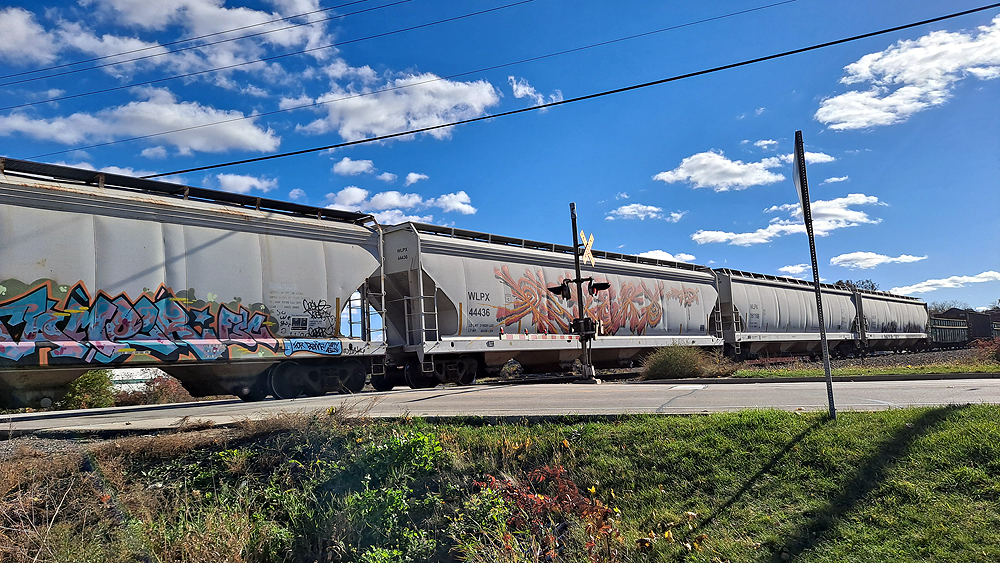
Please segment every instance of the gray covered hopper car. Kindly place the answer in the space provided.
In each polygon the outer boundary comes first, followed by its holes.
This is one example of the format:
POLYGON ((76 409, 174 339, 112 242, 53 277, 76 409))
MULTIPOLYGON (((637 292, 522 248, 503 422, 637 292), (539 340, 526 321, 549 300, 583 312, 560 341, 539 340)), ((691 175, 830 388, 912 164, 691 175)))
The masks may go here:
MULTIPOLYGON (((817 355, 821 349, 820 330, 813 283, 802 280, 719 268, 716 272, 718 276, 723 333, 729 354, 741 357, 774 356, 806 354, 817 355)), ((926 305, 917 299, 880 292, 861 291, 829 284, 821 284, 825 327, 831 353, 838 355, 889 350, 915 349, 926 345, 928 338, 925 327, 928 321, 926 305)))
POLYGON ((343 336, 341 314, 350 297, 380 268, 379 235, 369 216, 307 207, 245 196, 70 168, 5 159, 0 180, 0 401, 8 406, 50 404, 64 393, 67 384, 88 369, 155 366, 178 378, 193 395, 234 394, 248 400, 339 390, 360 391, 373 360, 380 367, 385 345, 372 340, 367 330, 353 338, 343 336))
MULTIPOLYGON (((573 251, 571 247, 422 224, 409 223, 387 228, 384 233, 387 363, 387 377, 372 379, 378 389, 405 382, 417 388, 443 382, 468 383, 487 369, 495 370, 512 358, 536 370, 559 369, 581 357, 581 345, 576 335, 570 334, 570 321, 579 315, 575 295, 565 302, 546 289, 574 276, 573 251)), ((593 343, 593 360, 596 366, 623 366, 657 347, 668 345, 722 346, 712 321, 717 297, 714 272, 705 267, 595 251, 596 267, 584 266, 583 276, 611 284, 610 290, 585 295, 587 313, 598 323, 598 337, 593 343)), ((368 285, 376 288, 380 280, 373 278, 368 285)))

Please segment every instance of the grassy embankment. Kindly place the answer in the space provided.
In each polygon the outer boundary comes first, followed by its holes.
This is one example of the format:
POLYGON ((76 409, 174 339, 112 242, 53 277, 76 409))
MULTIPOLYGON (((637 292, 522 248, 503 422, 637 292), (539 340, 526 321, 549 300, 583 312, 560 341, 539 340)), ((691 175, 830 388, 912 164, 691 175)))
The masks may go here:
MULTIPOLYGON (((879 366, 866 366, 840 367, 831 369, 832 376, 905 375, 941 374, 980 373, 1000 373, 1000 364, 989 362, 955 362, 919 365, 879 366)), ((824 377, 825 373, 822 367, 816 368, 814 363, 810 365, 798 363, 790 365, 775 367, 741 368, 734 373, 732 377, 745 378, 798 377, 824 377)))
MULTIPOLYGON (((751 366, 734 362, 718 353, 708 353, 693 347, 668 347, 658 349, 645 358, 642 369, 643 379, 664 379, 698 377, 727 377, 750 378, 791 377, 823 377, 825 373, 821 363, 794 362, 790 364, 751 366)), ((920 355, 876 356, 866 359, 851 360, 848 366, 835 366, 831 371, 833 376, 898 375, 966 373, 1000 373, 1000 338, 981 342, 967 354, 944 363, 923 363, 927 356, 920 355)))
POLYGON ((119 439, 90 446, 87 454, 40 454, 26 445, 0 467, 0 561, 362 561, 366 562, 467 560, 487 562, 542 561, 549 552, 558 561, 642 562, 649 561, 1000 561, 1000 406, 963 406, 843 414, 834 423, 817 414, 758 411, 690 417, 631 416, 602 421, 566 419, 557 423, 492 425, 480 419, 434 424, 417 419, 379 421, 352 419, 339 412, 244 423, 238 428, 119 439))

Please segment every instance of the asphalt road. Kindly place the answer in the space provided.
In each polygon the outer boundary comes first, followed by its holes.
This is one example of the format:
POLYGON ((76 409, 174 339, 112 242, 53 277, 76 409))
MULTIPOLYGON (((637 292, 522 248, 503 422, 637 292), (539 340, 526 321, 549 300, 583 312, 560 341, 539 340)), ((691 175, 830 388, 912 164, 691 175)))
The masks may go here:
MULTIPOLYGON (((204 423, 225 424, 248 418, 261 418, 278 412, 311 412, 332 407, 349 407, 373 417, 413 416, 436 417, 467 415, 515 418, 574 414, 589 415, 609 415, 627 413, 684 414, 730 411, 751 408, 775 408, 785 410, 823 411, 827 409, 827 395, 824 381, 776 383, 629 383, 596 385, 550 384, 515 386, 478 385, 470 387, 440 387, 432 389, 364 393, 352 396, 342 395, 246 403, 237 400, 165 405, 0 416, 0 433, 11 436, 33 433, 86 433, 100 431, 133 431, 173 429, 185 424, 204 423)), ((877 410, 898 407, 977 403, 1000 403, 1000 379, 950 379, 944 380, 838 382, 833 385, 837 410, 877 410)))

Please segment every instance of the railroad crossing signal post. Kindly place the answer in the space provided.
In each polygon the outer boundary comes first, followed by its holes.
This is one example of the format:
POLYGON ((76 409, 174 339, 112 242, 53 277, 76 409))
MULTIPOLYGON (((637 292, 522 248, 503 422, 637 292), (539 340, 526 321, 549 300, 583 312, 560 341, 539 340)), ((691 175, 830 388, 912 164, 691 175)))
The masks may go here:
MULTIPOLYGON (((595 263, 591 250, 594 238, 592 233, 586 244, 581 244, 577 237, 577 219, 575 203, 570 203, 571 219, 574 245, 575 279, 571 280, 564 280, 559 286, 548 287, 549 291, 566 300, 570 299, 571 294, 569 284, 576 284, 576 290, 579 316, 572 321, 571 332, 579 335, 583 353, 583 375, 585 381, 597 382, 591 356, 591 342, 596 336, 596 325, 593 319, 588 317, 583 296, 583 283, 588 282, 588 291, 593 295, 602 290, 610 289, 610 282, 595 282, 593 277, 583 278, 580 265, 581 247, 584 247, 582 254, 594 267, 595 263)), ((580 238, 587 239, 581 230, 580 238)))
POLYGON ((831 419, 836 420, 836 412, 833 394, 829 351, 822 305, 821 290, 812 220, 807 181, 804 145, 801 131, 796 131, 795 136, 794 167, 793 178, 800 202, 809 242, 819 322, 822 353, 828 394, 829 412, 831 419))

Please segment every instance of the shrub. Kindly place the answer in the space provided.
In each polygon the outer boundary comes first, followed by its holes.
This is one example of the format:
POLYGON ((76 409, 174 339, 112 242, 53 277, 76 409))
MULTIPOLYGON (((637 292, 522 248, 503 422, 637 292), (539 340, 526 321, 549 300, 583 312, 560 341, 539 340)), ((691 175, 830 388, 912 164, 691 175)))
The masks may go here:
POLYGON ((1000 363, 1000 337, 995 338, 978 340, 976 343, 976 354, 979 359, 986 362, 995 362, 1000 363))
POLYGON ((109 370, 93 370, 87 372, 69 384, 67 393, 58 404, 59 409, 76 409, 110 407, 114 406, 114 392, 109 370))
POLYGON ((163 404, 194 401, 194 399, 178 380, 164 373, 160 372, 145 383, 142 389, 133 391, 125 390, 119 390, 114 393, 114 406, 126 406, 163 404))
POLYGON ((182 385, 179 380, 164 373, 161 373, 146 382, 144 392, 146 396, 146 404, 162 404, 194 401, 194 399, 182 385))
POLYGON ((668 346, 657 349, 643 360, 641 373, 643 379, 663 379, 701 377, 720 377, 731 376, 737 370, 737 365, 723 355, 721 351, 707 352, 695 347, 679 346, 668 346))

